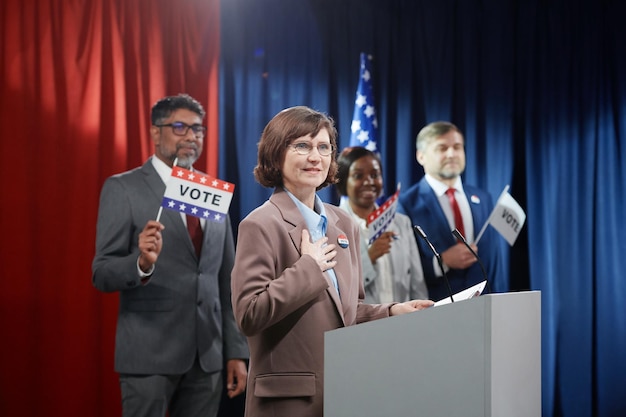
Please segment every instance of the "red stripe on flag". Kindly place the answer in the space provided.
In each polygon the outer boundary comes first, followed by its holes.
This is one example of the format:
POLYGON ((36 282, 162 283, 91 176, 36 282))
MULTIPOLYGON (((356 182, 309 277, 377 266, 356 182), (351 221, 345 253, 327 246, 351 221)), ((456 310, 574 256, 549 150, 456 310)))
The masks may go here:
POLYGON ((171 176, 201 185, 213 188, 215 189, 232 193, 234 192, 235 185, 231 183, 218 179, 206 174, 202 174, 197 172, 193 172, 181 167, 174 167, 171 176))

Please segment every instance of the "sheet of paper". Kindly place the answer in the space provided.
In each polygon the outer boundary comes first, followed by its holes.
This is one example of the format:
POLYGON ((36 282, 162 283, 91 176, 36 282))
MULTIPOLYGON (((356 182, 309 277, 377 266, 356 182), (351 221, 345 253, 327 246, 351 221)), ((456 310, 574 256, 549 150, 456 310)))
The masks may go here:
MULTIPOLYGON (((457 293, 452 296, 454 301, 457 302, 473 298, 481 295, 486 285, 486 281, 482 281, 482 282, 471 287, 461 291, 457 293)), ((443 305, 451 303, 450 297, 447 297, 435 303, 434 307, 435 306, 443 305)))

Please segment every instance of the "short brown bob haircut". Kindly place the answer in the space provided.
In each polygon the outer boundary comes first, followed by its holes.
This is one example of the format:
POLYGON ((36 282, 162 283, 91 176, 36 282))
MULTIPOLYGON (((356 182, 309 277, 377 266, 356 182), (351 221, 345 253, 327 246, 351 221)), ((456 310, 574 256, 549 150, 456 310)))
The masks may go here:
POLYGON ((337 164, 336 160, 337 138, 338 134, 331 117, 305 106, 295 106, 283 110, 274 116, 264 129, 258 144, 258 157, 257 164, 253 171, 255 179, 262 185, 266 187, 283 186, 282 169, 287 148, 295 139, 305 136, 315 137, 323 129, 327 129, 333 151, 331 155, 331 162, 326 180, 316 189, 318 190, 336 182, 337 164))

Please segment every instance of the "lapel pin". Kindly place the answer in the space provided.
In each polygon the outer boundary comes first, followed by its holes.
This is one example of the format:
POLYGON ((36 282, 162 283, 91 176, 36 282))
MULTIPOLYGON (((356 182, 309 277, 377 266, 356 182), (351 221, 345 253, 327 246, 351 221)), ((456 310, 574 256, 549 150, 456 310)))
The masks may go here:
POLYGON ((342 234, 340 234, 337 239, 338 244, 343 248, 347 248, 349 246, 349 242, 346 235, 342 234))

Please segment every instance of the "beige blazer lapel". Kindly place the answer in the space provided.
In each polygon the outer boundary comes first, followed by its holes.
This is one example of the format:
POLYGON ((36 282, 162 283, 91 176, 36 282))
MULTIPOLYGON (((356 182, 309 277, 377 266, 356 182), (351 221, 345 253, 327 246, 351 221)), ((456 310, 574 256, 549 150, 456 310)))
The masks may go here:
MULTIPOLYGON (((306 228, 306 223, 298 208, 284 190, 277 188, 270 200, 280 209, 284 221, 293 226, 289 231, 290 237, 295 249, 300 256, 301 254, 300 244, 302 237, 302 230, 306 228)), ((326 291, 332 300, 335 307, 341 318, 345 327, 345 319, 341 300, 329 275, 326 273, 324 274, 329 286, 326 291)), ((339 274, 335 271, 339 281, 339 274)), ((341 284, 339 284, 339 291, 341 291, 341 284)), ((329 242, 331 242, 331 238, 329 235, 329 242)), ((334 223, 336 219, 333 215, 334 223)))

